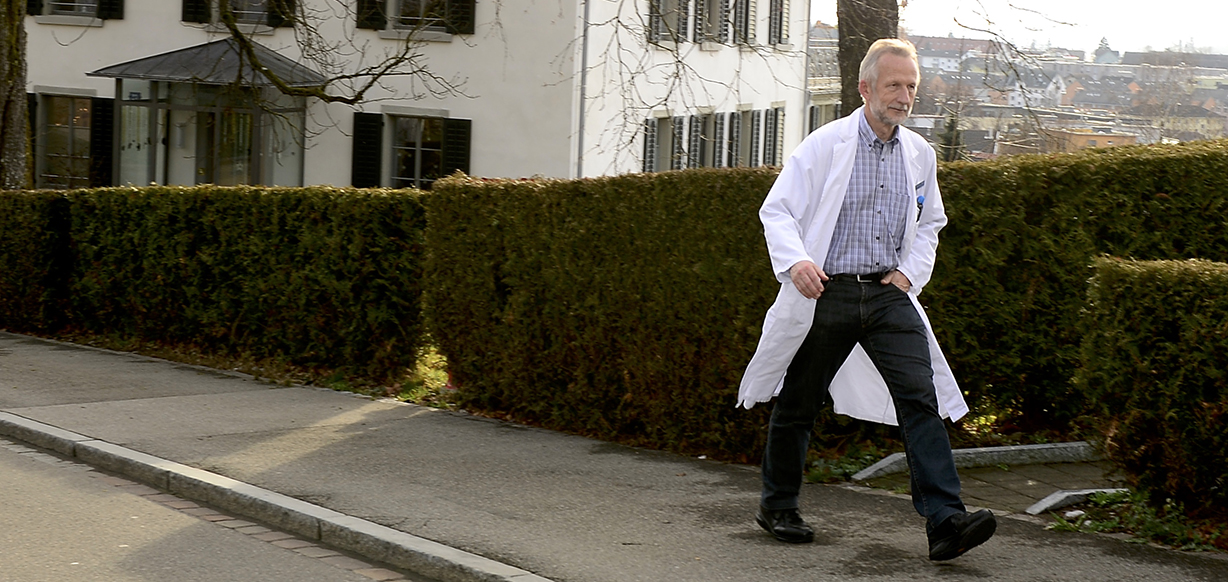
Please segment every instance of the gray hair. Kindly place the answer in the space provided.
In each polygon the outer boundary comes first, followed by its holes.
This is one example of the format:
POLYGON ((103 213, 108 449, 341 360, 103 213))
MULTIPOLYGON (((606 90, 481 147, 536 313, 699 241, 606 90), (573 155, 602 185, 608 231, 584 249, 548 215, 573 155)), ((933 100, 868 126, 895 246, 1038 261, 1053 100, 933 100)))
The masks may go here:
POLYGON ((915 64, 918 60, 915 47, 911 42, 894 38, 884 38, 876 41, 871 45, 861 63, 859 71, 859 80, 866 80, 872 85, 877 81, 879 60, 883 54, 890 54, 910 58, 915 64))

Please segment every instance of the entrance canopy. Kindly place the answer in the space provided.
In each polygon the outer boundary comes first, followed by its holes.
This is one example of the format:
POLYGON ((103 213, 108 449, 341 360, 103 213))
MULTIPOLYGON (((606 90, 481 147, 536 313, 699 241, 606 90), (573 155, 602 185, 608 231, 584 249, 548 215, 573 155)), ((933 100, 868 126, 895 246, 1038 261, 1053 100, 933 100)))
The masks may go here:
MULTIPOLYGON (((262 72, 258 72, 246 58, 242 58, 237 41, 229 37, 224 39, 110 66, 88 73, 88 76, 211 85, 229 85, 238 81, 241 85, 257 87, 274 85, 262 72)), ((312 87, 324 85, 325 80, 321 74, 291 60, 260 44, 252 42, 253 51, 263 67, 293 87, 312 87)))

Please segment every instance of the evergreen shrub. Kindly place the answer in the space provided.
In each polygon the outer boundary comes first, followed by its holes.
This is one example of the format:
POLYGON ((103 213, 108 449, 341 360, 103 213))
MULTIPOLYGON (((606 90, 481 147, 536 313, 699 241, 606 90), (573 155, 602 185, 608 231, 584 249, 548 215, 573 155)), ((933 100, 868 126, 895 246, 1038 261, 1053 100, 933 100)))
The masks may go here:
POLYGON ((1104 437, 1101 445, 1107 458, 1123 469, 1130 484, 1142 490, 1156 507, 1177 503, 1196 516, 1228 517, 1228 359, 1228 264, 1197 260, 1137 262, 1098 257, 1090 287, 1081 361, 1075 384, 1094 404, 1093 413, 1104 437))
POLYGON ((428 218, 425 300, 433 337, 447 358, 462 406, 614 440, 678 450, 720 453, 737 458, 756 458, 761 448, 768 406, 735 410, 737 385, 760 334, 763 316, 779 288, 768 264, 757 209, 777 172, 772 168, 729 170, 707 169, 579 180, 481 180, 457 176, 438 182, 424 200, 428 218))
MULTIPOLYGON (((27 246, 67 249, 60 263, 39 261, 54 268, 40 277, 64 288, 63 315, 58 327, 174 345, 189 345, 213 352, 279 359, 296 365, 326 367, 376 379, 389 377, 413 363, 422 340, 420 305, 420 262, 424 216, 416 192, 327 188, 195 187, 147 187, 71 191, 53 196, 63 213, 29 211, 19 220, 29 231, 0 246, 6 261, 17 262, 27 246)), ((15 309, 37 314, 50 308, 42 292, 24 292, 15 309)), ((15 331, 38 329, 40 322, 6 312, 0 324, 15 331)), ((6 206, 21 200, 45 200, 48 192, 0 195, 6 206)))
POLYGON ((936 334, 973 409, 999 413, 1028 428, 1064 428, 1087 406, 1086 396, 1070 384, 1079 361, 1082 332, 1079 322, 1093 257, 1103 254, 1140 259, 1203 259, 1228 262, 1228 140, 1161 146, 1137 146, 1087 150, 1073 154, 1015 156, 982 163, 953 163, 940 166, 939 178, 950 223, 941 233, 934 276, 921 298, 929 312, 936 334))

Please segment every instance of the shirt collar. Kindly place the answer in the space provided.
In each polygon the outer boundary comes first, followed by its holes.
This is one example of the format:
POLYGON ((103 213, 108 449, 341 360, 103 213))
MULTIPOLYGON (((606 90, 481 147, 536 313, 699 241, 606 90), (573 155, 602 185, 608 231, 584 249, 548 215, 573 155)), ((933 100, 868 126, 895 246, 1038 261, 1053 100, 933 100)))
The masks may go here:
POLYGON ((857 114, 859 130, 859 137, 868 147, 872 147, 878 144, 891 145, 894 147, 899 142, 899 128, 896 127, 892 138, 884 142, 880 139, 870 126, 865 116, 865 110, 857 114))

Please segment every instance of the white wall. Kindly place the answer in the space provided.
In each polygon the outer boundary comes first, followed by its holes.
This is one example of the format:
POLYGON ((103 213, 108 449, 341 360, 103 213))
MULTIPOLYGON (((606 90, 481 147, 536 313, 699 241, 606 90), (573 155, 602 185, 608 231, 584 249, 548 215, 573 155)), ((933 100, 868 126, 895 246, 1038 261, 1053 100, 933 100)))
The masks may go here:
POLYGON ((655 115, 691 115, 702 112, 728 112, 753 109, 769 109, 782 104, 786 108, 785 157, 804 137, 806 125, 805 82, 805 54, 808 8, 804 0, 792 0, 788 20, 790 45, 768 47, 768 0, 760 0, 756 15, 756 46, 750 49, 729 44, 703 46, 690 42, 679 43, 674 50, 647 43, 646 33, 648 1, 623 3, 595 2, 590 21, 608 23, 618 19, 620 26, 608 24, 590 29, 590 70, 586 92, 585 175, 592 176, 640 171, 643 147, 642 128, 644 120, 655 115))
MULTIPOLYGON (((304 158, 304 184, 349 185, 353 112, 433 111, 473 120, 470 174, 489 177, 574 176, 579 148, 580 68, 583 0, 519 0, 515 2, 477 2, 476 33, 423 43, 419 50, 430 72, 459 81, 463 95, 431 96, 416 79, 397 78, 367 93, 367 102, 356 107, 312 101, 308 103, 308 143, 304 158)), ((805 0, 793 0, 788 19, 790 46, 766 47, 769 0, 758 0, 755 49, 720 44, 707 51, 693 43, 682 43, 678 52, 685 64, 684 87, 670 86, 679 79, 673 52, 648 45, 644 29, 649 0, 624 1, 592 0, 590 22, 603 23, 589 28, 589 76, 585 93, 584 174, 590 176, 640 171, 642 121, 658 110, 685 116, 705 110, 718 112, 786 106, 785 156, 803 139, 806 123, 804 56, 808 10, 805 0)), ((174 0, 127 0, 123 20, 107 20, 99 27, 38 23, 33 15, 26 19, 30 63, 27 91, 58 92, 56 88, 113 98, 115 80, 87 77, 85 72, 227 37, 225 32, 181 21, 181 3, 174 0)), ((352 18, 330 18, 321 29, 330 38, 354 38, 372 63, 400 43, 368 30, 356 30, 352 18)), ((292 29, 281 29, 252 38, 292 59, 299 53, 292 29)), ((303 0, 320 7, 345 0, 303 0)), ((390 157, 385 153, 384 174, 389 172, 390 157)))

